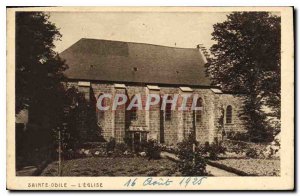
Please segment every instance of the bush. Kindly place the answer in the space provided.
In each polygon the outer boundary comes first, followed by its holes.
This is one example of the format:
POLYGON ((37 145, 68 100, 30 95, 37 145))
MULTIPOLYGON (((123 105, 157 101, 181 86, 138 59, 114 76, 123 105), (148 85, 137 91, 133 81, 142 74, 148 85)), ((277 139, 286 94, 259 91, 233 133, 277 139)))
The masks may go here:
POLYGON ((226 153, 226 149, 222 144, 222 142, 219 142, 215 137, 215 141, 210 145, 207 141, 205 144, 203 148, 203 153, 206 154, 208 153, 209 154, 209 158, 212 160, 217 160, 219 155, 220 154, 224 154, 226 153))
POLYGON ((117 143, 115 146, 115 151, 118 151, 123 153, 128 150, 128 148, 126 144, 124 143, 117 143))
POLYGON ((202 148, 203 154, 209 154, 210 150, 210 146, 209 142, 205 142, 203 149, 202 148))
POLYGON ((259 154, 257 153, 256 149, 250 148, 248 150, 247 148, 246 155, 247 157, 252 158, 258 158, 259 154))
POLYGON ((189 137, 182 142, 178 144, 178 156, 180 160, 180 161, 177 165, 178 169, 184 177, 185 176, 200 176, 207 175, 206 168, 206 162, 204 158, 203 157, 203 149, 201 148, 193 148, 198 144, 194 137, 191 134, 189 137))
POLYGON ((227 139, 241 141, 247 141, 245 142, 249 141, 250 136, 249 135, 247 132, 242 132, 230 131, 228 132, 227 133, 227 139))
MULTIPOLYGON (((132 139, 127 133, 123 139, 124 143, 129 147, 131 148, 132 146, 132 139)), ((133 150, 132 148, 131 150, 133 150)))
POLYGON ((105 150, 107 143, 108 142, 87 142, 83 143, 79 144, 81 145, 77 145, 77 149, 80 148, 89 149, 100 148, 104 148, 105 150))
POLYGON ((150 159, 159 159, 160 157, 160 153, 161 151, 159 145, 156 140, 151 139, 149 140, 143 144, 143 148, 146 150, 146 154, 149 158, 150 159))
POLYGON ((112 136, 106 146, 106 150, 109 155, 109 151, 110 152, 114 151, 116 145, 116 141, 114 137, 113 139, 112 136))
POLYGON ((158 144, 162 152, 163 151, 168 152, 174 154, 178 154, 178 146, 171 145, 159 144, 158 144))
POLYGON ((242 154, 246 151, 244 150, 247 149, 247 145, 244 143, 239 142, 241 143, 239 143, 237 142, 231 146, 231 152, 235 153, 236 154, 242 154))
POLYGON ((127 144, 123 143, 117 143, 114 150, 114 156, 117 157, 132 157, 132 153, 130 152, 128 147, 127 144))

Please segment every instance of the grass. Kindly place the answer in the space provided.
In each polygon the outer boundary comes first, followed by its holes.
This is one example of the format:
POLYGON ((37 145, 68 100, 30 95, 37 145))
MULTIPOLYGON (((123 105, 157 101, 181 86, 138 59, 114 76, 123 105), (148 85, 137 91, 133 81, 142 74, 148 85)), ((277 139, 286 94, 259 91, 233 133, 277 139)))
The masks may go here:
MULTIPOLYGON (((65 176, 181 176, 179 172, 176 171, 176 163, 168 159, 148 160, 148 158, 140 157, 129 158, 123 157, 90 157, 86 158, 63 161, 62 175, 65 176)), ((280 160, 260 159, 252 159, 230 158, 228 159, 223 159, 216 161, 209 161, 219 165, 221 169, 238 174, 243 176, 247 175, 260 176, 280 176, 280 160)), ((41 175, 44 176, 58 176, 58 162, 53 162, 44 169, 41 175)))
MULTIPOLYGON (((175 163, 167 159, 151 160, 141 157, 128 158, 118 157, 114 158, 106 157, 92 157, 88 158, 78 159, 63 161, 62 174, 64 176, 172 176, 177 175, 175 163)), ((49 164, 47 168, 42 172, 42 176, 58 176, 58 162, 54 162, 49 164)))
POLYGON ((247 174, 247 175, 264 176, 280 176, 280 160, 268 159, 222 159, 224 160, 213 161, 211 162, 223 165, 243 172, 247 174))

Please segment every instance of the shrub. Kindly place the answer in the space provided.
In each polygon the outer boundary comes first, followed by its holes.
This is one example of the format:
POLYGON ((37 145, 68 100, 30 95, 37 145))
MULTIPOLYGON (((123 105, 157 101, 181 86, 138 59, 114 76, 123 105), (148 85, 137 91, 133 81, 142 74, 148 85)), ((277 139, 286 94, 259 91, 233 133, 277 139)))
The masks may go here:
POLYGON ((241 141, 249 141, 250 136, 249 135, 247 132, 242 132, 230 131, 228 132, 227 133, 227 139, 241 141))
POLYGON ((146 150, 146 154, 149 158, 150 159, 159 159, 160 157, 160 153, 161 151, 159 146, 156 140, 151 139, 149 140, 143 144, 143 148, 146 150))
POLYGON ((244 153, 246 148, 246 144, 240 143, 235 143, 237 144, 233 144, 231 148, 231 152, 234 152, 236 154, 240 154, 244 153))
POLYGON ((206 168, 206 162, 204 158, 203 157, 203 149, 194 147, 198 144, 194 137, 191 134, 189 137, 182 142, 178 144, 178 156, 180 160, 177 165, 178 169, 182 174, 184 176, 200 176, 207 175, 206 168))
POLYGON ((128 150, 128 148, 126 144, 124 143, 117 143, 115 146, 115 151, 119 151, 123 153, 124 152, 127 150, 128 150))
POLYGON ((106 148, 107 142, 86 142, 84 143, 79 144, 81 145, 77 145, 78 148, 90 149, 97 148, 106 148))
POLYGON ((107 153, 114 151, 116 145, 116 141, 115 138, 111 137, 109 141, 106 146, 106 149, 107 153))
POLYGON ((168 152, 174 154, 178 154, 178 146, 171 145, 159 144, 158 144, 162 152, 163 151, 168 152))
POLYGON ((132 146, 132 139, 127 133, 123 139, 124 143, 129 147, 131 148, 132 146))
POLYGON ((128 146, 124 143, 117 143, 114 150, 114 156, 120 157, 124 157, 127 156, 127 157, 132 155, 128 150, 128 146))
POLYGON ((203 153, 204 154, 208 154, 210 151, 210 146, 209 142, 205 142, 205 143, 202 149, 203 153))
POLYGON ((258 158, 259 154, 257 153, 256 149, 252 148, 248 148, 250 149, 247 149, 246 154, 247 157, 252 158, 258 158))
POLYGON ((226 148, 222 146, 222 142, 217 142, 219 141, 215 140, 210 147, 209 158, 213 160, 217 160, 219 155, 221 154, 225 154, 226 152, 226 148))
POLYGON ((204 154, 209 154, 209 158, 213 160, 217 160, 219 155, 220 154, 224 154, 226 153, 226 149, 222 144, 222 142, 219 142, 216 137, 215 140, 211 145, 207 142, 205 144, 202 150, 204 154))

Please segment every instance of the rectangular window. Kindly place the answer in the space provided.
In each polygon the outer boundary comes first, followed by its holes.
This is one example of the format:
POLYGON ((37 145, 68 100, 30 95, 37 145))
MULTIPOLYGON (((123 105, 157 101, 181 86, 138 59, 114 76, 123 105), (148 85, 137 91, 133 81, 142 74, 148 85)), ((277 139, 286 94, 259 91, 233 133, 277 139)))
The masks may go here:
POLYGON ((132 110, 130 112, 130 120, 132 121, 136 121, 137 119, 137 112, 136 108, 132 108, 132 110))
POLYGON ((165 121, 170 121, 171 119, 171 110, 166 110, 165 115, 165 121))

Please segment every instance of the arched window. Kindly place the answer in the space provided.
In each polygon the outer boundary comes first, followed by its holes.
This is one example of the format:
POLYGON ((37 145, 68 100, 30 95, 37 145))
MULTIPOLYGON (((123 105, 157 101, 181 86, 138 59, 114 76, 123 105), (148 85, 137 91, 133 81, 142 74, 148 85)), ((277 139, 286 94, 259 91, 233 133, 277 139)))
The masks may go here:
POLYGON ((232 106, 230 105, 228 105, 226 109, 226 123, 232 123, 232 106))
MULTIPOLYGON (((132 107, 130 111, 130 120, 133 121, 137 120, 137 108, 136 107, 132 107)), ((131 99, 132 101, 133 96, 131 99)), ((138 102, 133 103, 135 104, 138 102)))
MULTIPOLYGON (((172 103, 166 103, 165 114, 165 119, 166 121, 170 121, 171 120, 172 108, 172 103)), ((172 100, 172 97, 170 96, 168 96, 167 100, 172 100)))
POLYGON ((202 109, 200 110, 196 110, 196 122, 201 123, 202 121, 203 107, 203 102, 202 98, 198 98, 196 105, 196 107, 202 107, 202 109))

